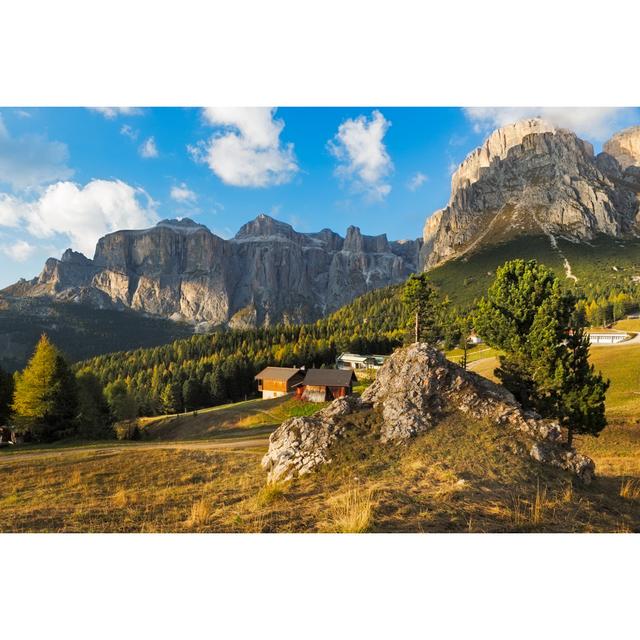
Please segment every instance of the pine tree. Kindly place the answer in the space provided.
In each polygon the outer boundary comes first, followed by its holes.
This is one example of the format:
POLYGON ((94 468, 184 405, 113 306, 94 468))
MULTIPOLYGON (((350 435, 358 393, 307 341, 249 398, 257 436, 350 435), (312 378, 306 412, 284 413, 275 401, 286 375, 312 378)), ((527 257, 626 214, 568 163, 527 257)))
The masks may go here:
POLYGON ((188 378, 184 383, 182 393, 185 411, 191 411, 203 406, 203 399, 202 386, 196 378, 188 378))
POLYGON ((161 393, 161 401, 163 409, 166 414, 179 413, 182 408, 182 399, 179 385, 175 383, 170 383, 166 385, 161 393))
POLYGON ((11 406, 13 402, 14 385, 13 376, 5 371, 0 366, 0 426, 9 422, 11 411, 11 406))
POLYGON ((557 404, 554 408, 553 414, 557 416, 568 431, 568 445, 572 446, 574 431, 583 434, 598 435, 607 424, 605 414, 605 395, 609 385, 588 361, 589 349, 589 339, 583 328, 578 326, 573 329, 568 337, 561 364, 557 396, 557 404))
POLYGON ((131 420, 137 417, 138 413, 138 405, 134 395, 129 390, 126 384, 123 380, 119 380, 105 387, 105 392, 110 409, 113 416, 116 421, 120 421, 131 420))
POLYGON ((43 334, 28 365, 16 378, 14 399, 12 407, 18 425, 32 433, 36 438, 50 440, 73 432, 78 405, 76 379, 65 359, 47 337, 43 334))
POLYGON ((440 337, 440 328, 438 324, 439 314, 438 295, 437 291, 430 281, 426 273, 412 274, 405 283, 402 295, 403 301, 414 318, 414 339, 416 343, 422 340, 431 343, 436 342, 440 337))
POLYGON ((512 260, 497 270, 496 277, 485 298, 480 301, 475 316, 476 328, 489 345, 505 351, 496 374, 525 407, 535 409, 544 416, 559 419, 568 432, 568 444, 571 445, 574 432, 596 435, 606 426, 605 414, 605 393, 608 385, 588 362, 589 344, 585 331, 584 321, 576 311, 576 299, 572 294, 563 290, 560 282, 551 270, 535 261, 512 260))
POLYGON ((226 398, 226 391, 225 382, 220 370, 217 366, 212 371, 210 375, 210 390, 211 400, 213 405, 223 403, 226 398))
POLYGON ((79 413, 78 411, 78 432, 82 437, 91 438, 99 438, 110 437, 114 434, 111 425, 111 414, 104 390, 98 378, 88 369, 83 369, 77 375, 79 413))

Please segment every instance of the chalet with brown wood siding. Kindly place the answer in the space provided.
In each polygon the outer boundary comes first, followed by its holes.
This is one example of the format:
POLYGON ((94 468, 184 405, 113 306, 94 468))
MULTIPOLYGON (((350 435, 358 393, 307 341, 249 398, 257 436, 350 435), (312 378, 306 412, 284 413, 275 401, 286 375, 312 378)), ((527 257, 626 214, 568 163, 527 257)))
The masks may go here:
POLYGON ((303 381, 304 375, 304 371, 298 368, 273 367, 269 366, 256 375, 255 378, 258 382, 258 389, 262 394, 263 399, 279 397, 293 392, 297 386, 303 381))
POLYGON ((306 372, 304 380, 296 389, 296 395, 307 401, 317 402, 321 402, 338 398, 351 394, 353 390, 353 383, 357 381, 356 376, 352 369, 345 370, 329 369, 311 369, 306 372))

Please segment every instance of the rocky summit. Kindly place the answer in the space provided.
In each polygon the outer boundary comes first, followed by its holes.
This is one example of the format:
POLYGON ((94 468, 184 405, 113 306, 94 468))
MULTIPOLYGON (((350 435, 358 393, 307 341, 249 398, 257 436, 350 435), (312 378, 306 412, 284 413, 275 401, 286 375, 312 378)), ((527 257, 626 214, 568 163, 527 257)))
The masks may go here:
POLYGON ((639 205, 640 181, 640 126, 617 133, 603 147, 603 152, 596 156, 590 143, 580 139, 572 132, 557 128, 539 119, 529 119, 498 129, 477 149, 467 156, 452 177, 450 200, 446 207, 433 213, 426 221, 423 232, 422 265, 427 269, 471 251, 485 243, 498 243, 519 235, 546 234, 553 244, 555 236, 575 241, 588 241, 600 234, 618 238, 637 235, 640 231, 639 205))
POLYGON ((442 353, 422 342, 394 352, 379 371, 375 381, 359 398, 353 396, 337 399, 320 412, 308 417, 294 417, 284 422, 270 437, 269 448, 261 463, 270 481, 289 479, 309 472, 319 465, 331 463, 333 452, 349 434, 349 418, 360 412, 373 411, 376 417, 378 446, 399 446, 436 427, 447 416, 454 414, 462 421, 468 419, 488 421, 511 433, 514 452, 530 457, 539 462, 563 469, 574 474, 586 483, 591 482, 595 467, 592 460, 561 444, 561 430, 557 423, 543 419, 534 412, 525 411, 506 389, 447 360, 442 353))
POLYGON ((162 221, 151 229, 115 231, 98 240, 93 260, 69 249, 60 260, 50 258, 39 276, 30 281, 22 280, 4 290, 5 297, 50 297, 57 300, 86 303, 99 308, 128 308, 158 316, 197 323, 238 327, 258 326, 279 322, 311 322, 351 301, 355 297, 373 289, 401 282, 418 268, 420 240, 389 242, 386 235, 366 236, 352 225, 344 238, 328 229, 315 233, 298 233, 289 225, 265 215, 260 215, 240 229, 234 238, 226 240, 215 235, 205 226, 188 219, 162 221))

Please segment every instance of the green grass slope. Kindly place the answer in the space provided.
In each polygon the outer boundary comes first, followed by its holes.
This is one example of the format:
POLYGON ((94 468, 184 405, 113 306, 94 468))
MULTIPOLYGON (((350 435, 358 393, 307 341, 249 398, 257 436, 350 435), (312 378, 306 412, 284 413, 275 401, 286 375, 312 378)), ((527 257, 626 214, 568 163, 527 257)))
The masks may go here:
POLYGON ((279 398, 269 399, 257 399, 218 406, 189 413, 138 420, 145 436, 148 440, 178 440, 255 437, 268 434, 289 417, 309 415, 323 407, 325 403, 314 403, 301 401, 287 395, 279 398))

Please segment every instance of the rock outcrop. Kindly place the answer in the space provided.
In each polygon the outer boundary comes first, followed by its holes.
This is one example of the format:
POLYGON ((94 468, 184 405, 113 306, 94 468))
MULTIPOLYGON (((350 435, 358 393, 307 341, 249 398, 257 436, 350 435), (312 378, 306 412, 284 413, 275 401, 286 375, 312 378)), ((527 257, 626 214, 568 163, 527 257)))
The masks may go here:
POLYGON ((603 152, 613 157, 618 163, 623 171, 631 167, 640 167, 640 126, 636 126, 628 128, 613 135, 612 138, 603 145, 603 152))
POLYGON ((530 119, 496 130, 480 148, 471 153, 452 176, 451 196, 448 205, 428 218, 424 227, 421 263, 427 269, 472 250, 485 243, 496 243, 516 236, 530 234, 560 236, 577 241, 588 241, 599 234, 620 237, 639 233, 639 210, 640 170, 638 166, 640 136, 635 128, 614 136, 605 146, 605 151, 595 158, 592 145, 569 131, 555 128, 539 119, 530 119))
POLYGON ((453 174, 451 180, 451 189, 452 193, 469 186, 480 178, 496 159, 504 159, 510 149, 520 144, 527 135, 555 131, 555 127, 549 123, 539 118, 532 118, 513 123, 496 130, 489 136, 482 146, 477 148, 468 155, 453 174))
POLYGON ((421 240, 390 242, 385 235, 366 236, 356 227, 349 227, 346 239, 328 229, 315 233, 298 233, 291 226, 265 215, 261 215, 242 227, 233 239, 225 240, 210 232, 207 227, 187 219, 162 221, 152 229, 118 231, 105 236, 98 241, 93 261, 69 249, 60 260, 49 258, 40 276, 30 281, 23 280, 4 290, 7 295, 19 297, 50 296, 58 300, 87 303, 100 308, 129 308, 149 314, 199 323, 222 324, 241 327, 283 322, 302 322, 313 321, 351 301, 355 297, 373 289, 400 282, 417 269, 421 240))
POLYGON ((348 431, 344 417, 359 411, 372 410, 380 415, 380 446, 400 445, 436 426, 445 415, 455 412, 480 420, 487 420, 518 435, 526 453, 539 462, 564 469, 576 475, 586 483, 590 482, 595 469, 593 461, 560 443, 561 432, 557 423, 543 419, 535 413, 524 411, 510 392, 502 387, 447 360, 442 353, 421 342, 395 351, 379 371, 376 380, 363 394, 361 398, 350 397, 338 399, 313 416, 288 419, 271 435, 269 449, 262 462, 270 480, 289 479, 308 472, 319 465, 330 462, 332 450, 348 431))

